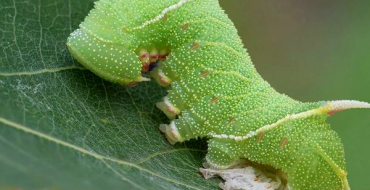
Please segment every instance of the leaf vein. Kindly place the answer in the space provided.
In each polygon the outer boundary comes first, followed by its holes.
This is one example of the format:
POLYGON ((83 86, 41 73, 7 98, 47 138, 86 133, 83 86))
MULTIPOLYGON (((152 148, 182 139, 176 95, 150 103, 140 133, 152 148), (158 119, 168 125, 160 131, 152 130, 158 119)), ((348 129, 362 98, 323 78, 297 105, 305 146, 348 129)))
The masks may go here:
POLYGON ((138 164, 142 164, 154 158, 155 157, 167 154, 173 153, 179 151, 187 151, 202 152, 206 152, 206 151, 198 149, 184 148, 180 148, 176 149, 172 149, 159 152, 154 153, 150 155, 145 158, 142 159, 135 163, 138 164))
POLYGON ((142 167, 134 163, 107 156, 104 156, 94 152, 92 152, 80 147, 56 138, 35 130, 26 127, 20 124, 11 121, 4 118, 0 117, 0 123, 2 123, 8 126, 36 136, 38 137, 68 148, 72 149, 95 158, 103 162, 104 163, 106 159, 106 161, 110 161, 118 164, 123 165, 129 166, 150 174, 157 177, 173 183, 185 186, 189 188, 194 189, 200 190, 202 189, 191 185, 189 185, 184 183, 161 175, 154 172, 148 169, 142 167))
POLYGON ((49 69, 44 69, 36 71, 26 71, 22 72, 6 73, 0 73, 0 77, 2 76, 6 77, 11 76, 27 76, 43 74, 48 73, 53 73, 68 70, 72 70, 76 69, 81 70, 87 70, 86 68, 82 67, 80 67, 72 65, 73 66, 68 66, 64 67, 49 69))

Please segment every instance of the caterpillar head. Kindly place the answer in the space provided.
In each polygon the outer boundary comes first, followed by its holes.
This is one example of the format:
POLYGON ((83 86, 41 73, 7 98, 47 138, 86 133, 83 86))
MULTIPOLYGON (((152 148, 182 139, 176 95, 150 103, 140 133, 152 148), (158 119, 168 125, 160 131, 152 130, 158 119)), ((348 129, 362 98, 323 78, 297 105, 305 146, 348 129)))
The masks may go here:
POLYGON ((136 83, 149 80, 141 75, 142 65, 140 60, 135 52, 129 50, 124 46, 120 44, 116 44, 108 43, 96 36, 90 34, 84 30, 78 29, 73 32, 68 39, 67 46, 72 55, 82 64, 96 74, 101 77, 109 81, 119 83, 125 85, 132 85, 136 83))

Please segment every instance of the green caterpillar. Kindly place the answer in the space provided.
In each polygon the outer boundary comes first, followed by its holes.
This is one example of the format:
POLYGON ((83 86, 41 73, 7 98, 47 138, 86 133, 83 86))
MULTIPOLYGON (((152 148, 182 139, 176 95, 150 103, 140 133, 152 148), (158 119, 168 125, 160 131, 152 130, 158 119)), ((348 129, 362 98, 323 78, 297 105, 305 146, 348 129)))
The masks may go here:
POLYGON ((370 108, 370 104, 356 101, 324 101, 312 103, 302 103, 282 94, 277 93, 256 71, 233 24, 221 8, 216 0, 155 0, 151 1, 135 0, 99 0, 77 30, 72 33, 67 42, 69 51, 83 65, 104 79, 125 85, 132 86, 140 82, 149 80, 148 75, 161 85, 169 88, 167 96, 157 106, 172 120, 170 124, 162 124, 160 128, 171 144, 199 137, 208 137, 209 149, 205 160, 212 168, 221 169, 230 168, 244 158, 259 164, 270 166, 284 173, 286 185, 295 190, 346 190, 350 189, 347 181, 343 146, 338 136, 325 121, 327 117, 338 111, 351 108, 370 108))

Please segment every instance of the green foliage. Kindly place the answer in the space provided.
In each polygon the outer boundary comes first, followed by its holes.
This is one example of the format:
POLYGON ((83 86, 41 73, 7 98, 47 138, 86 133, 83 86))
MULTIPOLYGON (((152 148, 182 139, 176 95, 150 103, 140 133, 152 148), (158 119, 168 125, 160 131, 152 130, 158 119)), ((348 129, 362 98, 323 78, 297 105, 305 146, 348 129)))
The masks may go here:
POLYGON ((39 189, 158 189, 216 189, 218 180, 204 180, 197 171, 203 161, 206 147, 204 142, 199 141, 173 146, 169 145, 158 129, 159 124, 167 121, 162 113, 154 105, 166 92, 153 83, 144 84, 134 88, 128 88, 104 81, 73 60, 66 48, 66 39, 93 7, 93 1, 70 1, 60 0, 20 1, 2 0, 0 4, 0 45, 2 49, 0 53, 0 189, 8 188, 39 189))

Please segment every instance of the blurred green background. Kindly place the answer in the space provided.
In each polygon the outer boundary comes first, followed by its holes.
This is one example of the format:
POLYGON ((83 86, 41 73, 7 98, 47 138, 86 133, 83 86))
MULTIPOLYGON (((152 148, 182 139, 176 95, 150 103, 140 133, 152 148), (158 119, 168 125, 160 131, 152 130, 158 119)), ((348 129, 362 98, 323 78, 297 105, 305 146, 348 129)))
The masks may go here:
MULTIPOLYGON (((235 24, 258 71, 272 86, 280 92, 302 101, 309 101, 343 99, 352 99, 370 102, 370 1, 348 1, 326 0, 322 1, 294 0, 272 0, 232 1, 220 0, 221 5, 235 24)), ((369 189, 370 165, 370 110, 351 110, 341 112, 329 118, 332 128, 340 134, 345 148, 349 182, 353 190, 369 189)))

